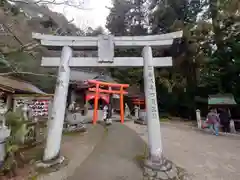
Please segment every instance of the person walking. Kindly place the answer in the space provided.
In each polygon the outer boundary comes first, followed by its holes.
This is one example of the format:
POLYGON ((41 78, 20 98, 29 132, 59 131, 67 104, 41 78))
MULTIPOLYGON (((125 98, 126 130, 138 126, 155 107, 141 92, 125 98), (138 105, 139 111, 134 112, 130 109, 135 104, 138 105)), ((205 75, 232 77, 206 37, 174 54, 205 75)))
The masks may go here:
POLYGON ((108 104, 104 105, 103 110, 103 120, 106 121, 108 113, 108 105, 106 105, 108 104))
POLYGON ((219 134, 219 126, 220 120, 218 115, 216 109, 210 109, 210 111, 207 116, 207 124, 209 124, 210 128, 215 134, 217 137, 219 134))
POLYGON ((228 133, 230 132, 230 117, 228 111, 225 109, 221 109, 219 116, 223 131, 223 132, 228 133))

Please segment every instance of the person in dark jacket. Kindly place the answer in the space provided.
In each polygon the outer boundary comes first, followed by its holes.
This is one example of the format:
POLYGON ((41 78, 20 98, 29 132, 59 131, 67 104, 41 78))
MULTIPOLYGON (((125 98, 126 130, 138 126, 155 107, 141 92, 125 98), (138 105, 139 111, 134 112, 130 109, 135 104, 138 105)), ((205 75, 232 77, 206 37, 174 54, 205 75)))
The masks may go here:
POLYGON ((227 109, 221 109, 219 116, 223 131, 223 132, 227 133, 230 132, 230 117, 228 112, 227 109))

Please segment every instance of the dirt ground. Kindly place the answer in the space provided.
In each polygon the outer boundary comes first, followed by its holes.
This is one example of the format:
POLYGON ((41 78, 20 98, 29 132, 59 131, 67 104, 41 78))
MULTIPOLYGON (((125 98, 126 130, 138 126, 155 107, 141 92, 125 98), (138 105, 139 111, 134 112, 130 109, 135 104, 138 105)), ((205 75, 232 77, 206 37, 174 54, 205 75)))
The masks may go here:
MULTIPOLYGON (((161 128, 163 143, 163 149, 165 156, 181 167, 185 169, 191 174, 193 175, 193 180, 240 180, 240 136, 215 136, 208 133, 194 130, 192 127, 184 125, 173 123, 175 124, 167 123, 161 123, 161 128)), ((135 124, 132 122, 126 122, 127 126, 135 131, 147 142, 147 127, 145 126, 135 124)))

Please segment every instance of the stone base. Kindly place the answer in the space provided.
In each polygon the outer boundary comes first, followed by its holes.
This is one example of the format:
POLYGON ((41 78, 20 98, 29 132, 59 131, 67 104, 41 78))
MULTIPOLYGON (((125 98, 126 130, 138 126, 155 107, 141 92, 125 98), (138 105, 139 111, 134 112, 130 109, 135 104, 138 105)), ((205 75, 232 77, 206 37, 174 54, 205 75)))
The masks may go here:
POLYGON ((44 169, 53 167, 61 164, 65 161, 65 157, 61 156, 57 158, 57 159, 45 162, 46 161, 38 162, 36 163, 36 167, 39 168, 43 168, 44 169))
POLYGON ((176 166, 170 161, 164 158, 161 162, 162 163, 154 163, 150 161, 152 160, 148 160, 145 162, 144 171, 144 180, 177 180, 178 178, 178 170, 176 166))
POLYGON ((112 125, 112 119, 106 119, 105 122, 106 125, 112 125))
POLYGON ((86 129, 85 125, 81 125, 83 124, 79 125, 75 125, 74 126, 72 125, 68 125, 65 129, 64 127, 63 132, 67 133, 70 132, 86 132, 87 131, 87 127, 86 129))
POLYGON ((134 120, 134 123, 142 125, 146 125, 146 122, 143 120, 142 120, 136 119, 138 120, 134 120))

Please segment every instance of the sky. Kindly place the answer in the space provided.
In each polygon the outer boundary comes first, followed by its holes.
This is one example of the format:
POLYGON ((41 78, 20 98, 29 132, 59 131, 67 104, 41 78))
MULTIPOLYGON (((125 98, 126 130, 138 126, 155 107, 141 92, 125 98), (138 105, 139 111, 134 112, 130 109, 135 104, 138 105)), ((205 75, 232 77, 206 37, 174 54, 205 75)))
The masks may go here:
MULTIPOLYGON (((107 15, 108 17, 109 12, 108 8, 105 7, 111 7, 111 0, 81 0, 84 1, 83 7, 84 5, 85 10, 80 9, 63 5, 58 5, 50 6, 50 9, 57 12, 64 14, 68 20, 70 20, 74 19, 73 23, 78 27, 84 30, 88 27, 97 28, 95 27, 101 26, 105 29, 106 19, 107 15)), ((82 1, 80 0, 70 0, 73 1, 82 1)))

